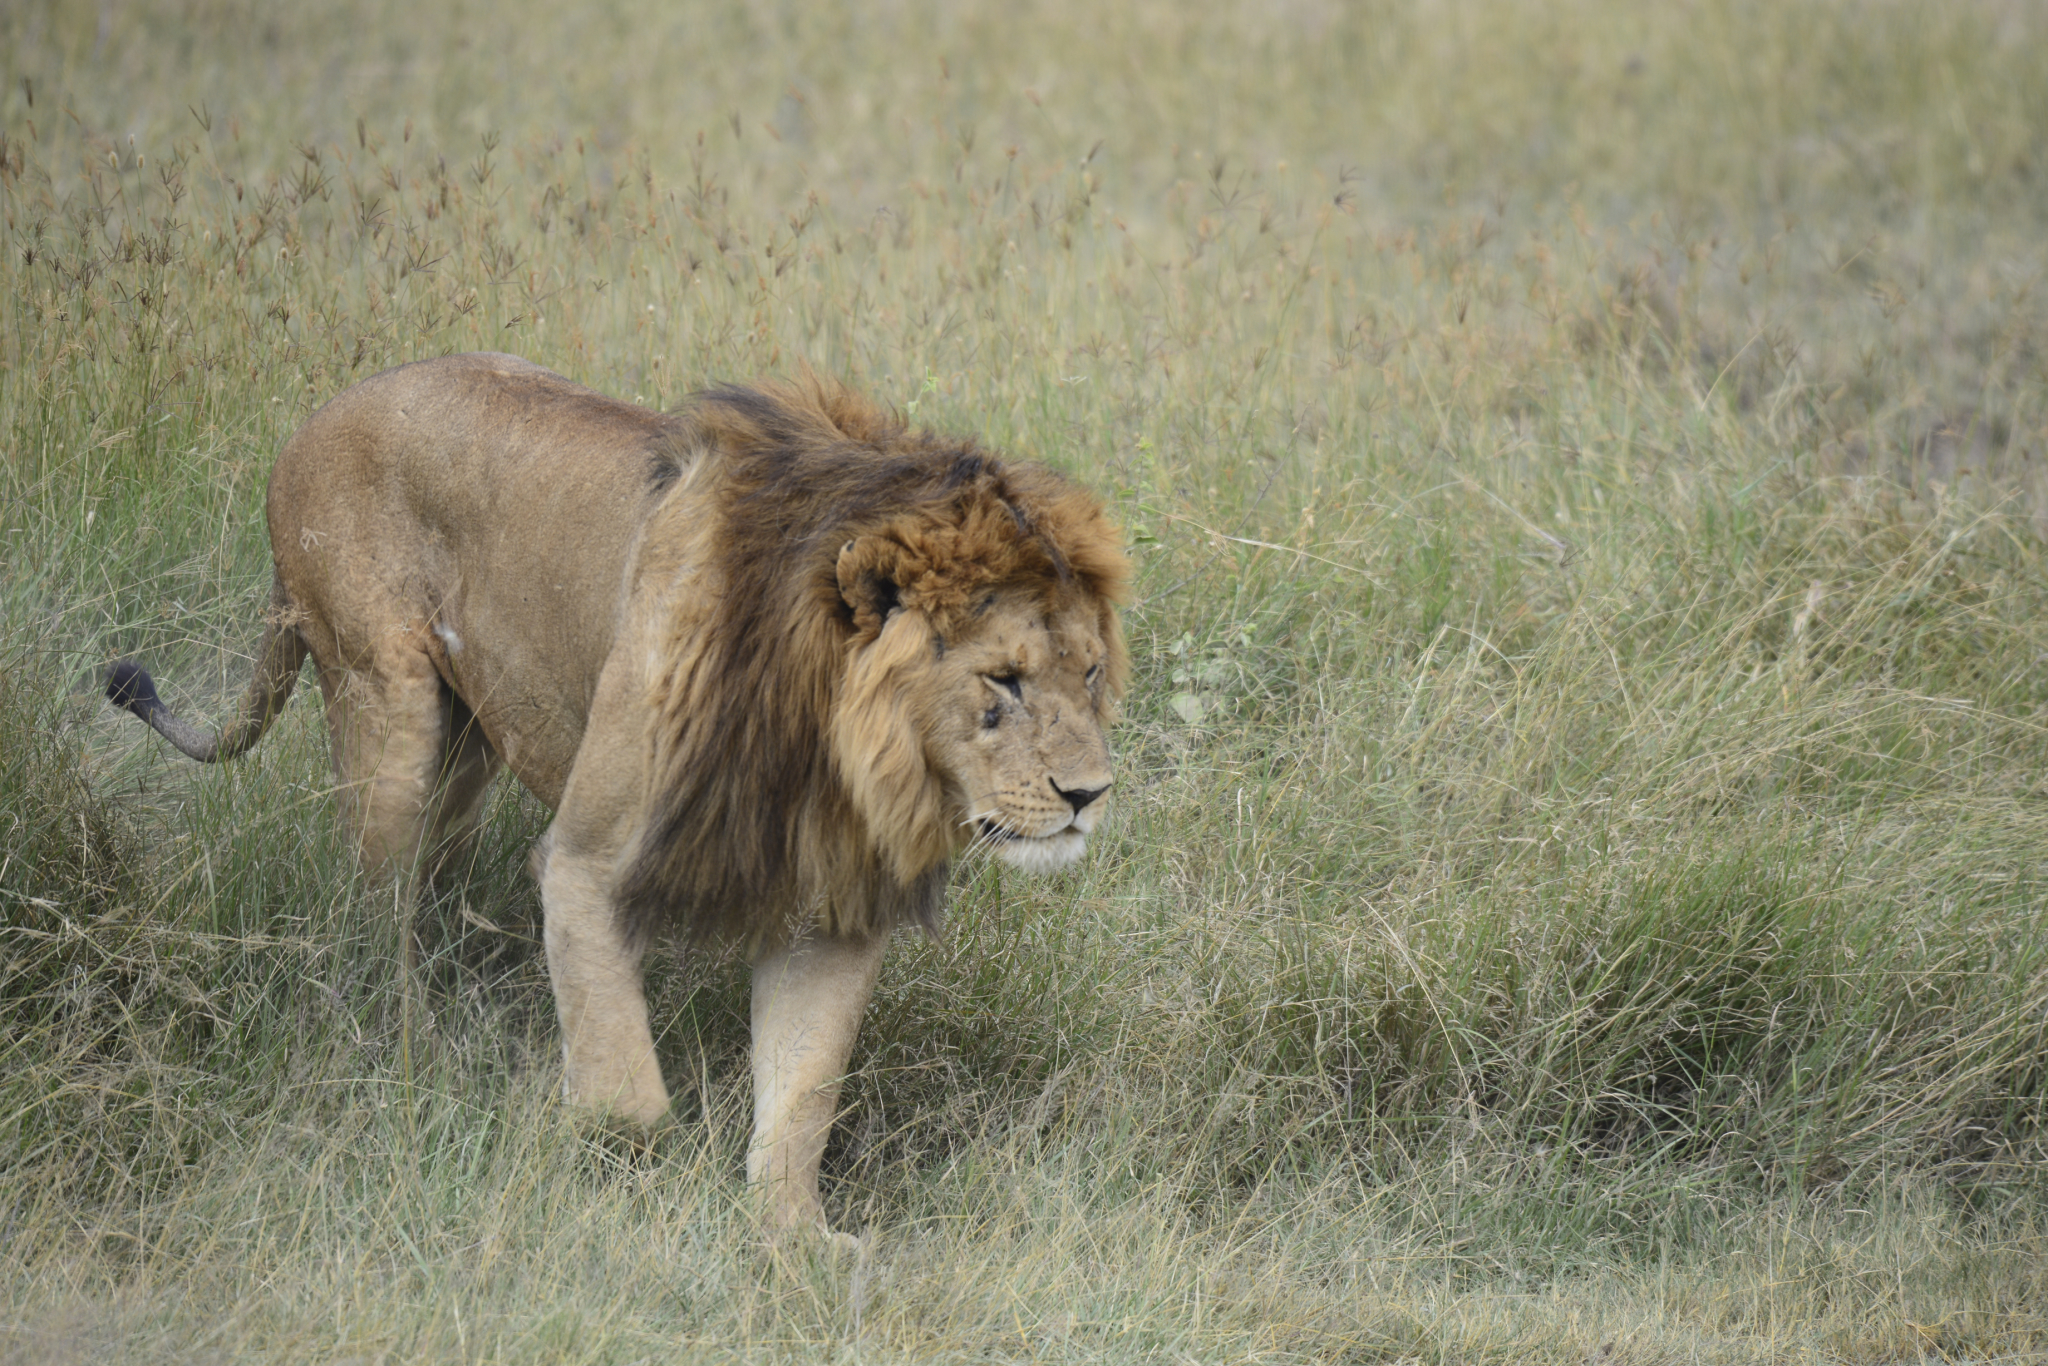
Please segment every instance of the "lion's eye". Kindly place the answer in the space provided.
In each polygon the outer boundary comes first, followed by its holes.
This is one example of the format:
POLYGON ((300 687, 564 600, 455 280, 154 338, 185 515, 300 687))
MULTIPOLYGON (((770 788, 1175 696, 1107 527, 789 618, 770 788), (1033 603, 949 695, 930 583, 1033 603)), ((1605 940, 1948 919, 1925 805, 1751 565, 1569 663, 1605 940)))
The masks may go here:
POLYGON ((1092 689, 1100 682, 1103 672, 1103 666, 1099 662, 1089 668, 1084 676, 1084 681, 1087 686, 1092 689))
MULTIPOLYGON (((984 683, 994 690, 1007 694, 1009 698, 1022 703, 1021 680, 1018 674, 1012 671, 1002 673, 982 675, 984 683)), ((994 729, 999 725, 1004 704, 999 702, 987 709, 982 718, 983 729, 994 729)))

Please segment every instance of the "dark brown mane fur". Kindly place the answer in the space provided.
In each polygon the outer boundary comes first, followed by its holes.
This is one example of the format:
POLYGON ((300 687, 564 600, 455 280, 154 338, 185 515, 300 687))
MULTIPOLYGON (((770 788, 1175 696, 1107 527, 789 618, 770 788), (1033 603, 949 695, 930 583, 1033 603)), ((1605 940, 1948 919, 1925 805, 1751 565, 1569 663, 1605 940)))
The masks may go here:
MULTIPOLYGON (((947 877, 944 831, 894 850, 851 801, 831 753, 830 732, 840 679, 853 652, 875 640, 892 610, 923 612, 941 649, 948 635, 968 629, 975 603, 991 588, 1032 584, 1048 595, 1083 592, 1106 604, 1122 595, 1127 568, 1117 535, 1092 495, 1041 465, 1003 461, 969 439, 916 430, 840 387, 808 377, 799 383, 717 388, 696 397, 680 430, 674 468, 705 462, 677 487, 709 501, 719 526, 701 541, 719 596, 709 620, 682 613, 653 694, 656 792, 621 888, 623 913, 636 936, 670 925, 691 936, 778 939, 803 921, 832 933, 868 933, 899 922, 936 923, 947 877)), ((1121 690, 1123 655, 1112 650, 1113 686, 1121 690)))

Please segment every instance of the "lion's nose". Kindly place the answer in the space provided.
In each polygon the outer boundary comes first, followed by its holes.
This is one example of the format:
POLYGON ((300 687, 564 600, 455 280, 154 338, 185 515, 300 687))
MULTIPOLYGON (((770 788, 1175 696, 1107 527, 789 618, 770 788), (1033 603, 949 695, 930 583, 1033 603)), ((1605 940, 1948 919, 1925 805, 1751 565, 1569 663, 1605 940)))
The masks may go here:
POLYGON ((1056 781, 1049 780, 1051 786, 1058 795, 1068 802, 1077 815, 1109 789, 1111 783, 1089 789, 1063 790, 1056 781))

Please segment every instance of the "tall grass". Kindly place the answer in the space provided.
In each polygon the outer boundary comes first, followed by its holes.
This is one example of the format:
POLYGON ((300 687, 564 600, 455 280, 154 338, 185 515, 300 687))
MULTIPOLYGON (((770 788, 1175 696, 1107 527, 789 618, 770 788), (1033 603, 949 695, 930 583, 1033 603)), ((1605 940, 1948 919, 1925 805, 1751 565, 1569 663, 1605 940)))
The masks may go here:
POLYGON ((198 0, 176 6, 24 4, 0 11, 0 1231, 0 1353, 25 1360, 882 1358, 1860 1361, 2026 1357, 2048 1348, 2042 1169, 2048 1038, 2048 620, 2043 167, 2048 30, 2023 4, 1333 5, 898 7, 341 5, 292 10, 198 0), (894 945, 826 1165, 834 1219, 871 1236, 857 1263, 778 1264, 757 1245, 742 1183, 746 973, 716 952, 656 968, 656 1020, 682 1123, 645 1153, 584 1133, 553 1105, 555 1037, 524 856, 547 814, 508 786, 460 893, 427 910, 424 1015, 408 1017, 391 960, 397 909, 357 883, 331 820, 318 707, 302 700, 247 760, 191 767, 98 699, 96 668, 116 654, 148 658, 180 708, 211 714, 244 676, 269 573, 260 496, 271 455, 314 405, 387 364, 478 347, 509 350, 652 405, 810 360, 913 414, 1079 472, 1109 496, 1137 548, 1136 687, 1119 731, 1119 815, 1081 870, 1043 882, 962 866, 945 937, 894 945))

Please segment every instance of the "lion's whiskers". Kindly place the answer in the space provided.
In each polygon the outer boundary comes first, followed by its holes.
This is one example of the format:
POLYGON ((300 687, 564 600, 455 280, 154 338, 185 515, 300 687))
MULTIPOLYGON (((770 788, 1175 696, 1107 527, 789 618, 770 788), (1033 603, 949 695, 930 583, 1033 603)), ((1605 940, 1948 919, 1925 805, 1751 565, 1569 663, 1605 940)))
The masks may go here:
POLYGON ((969 842, 961 849, 961 858, 969 857, 984 849, 993 850, 1007 841, 1018 837, 999 824, 999 813, 993 810, 978 814, 971 814, 959 823, 973 830, 969 842))

